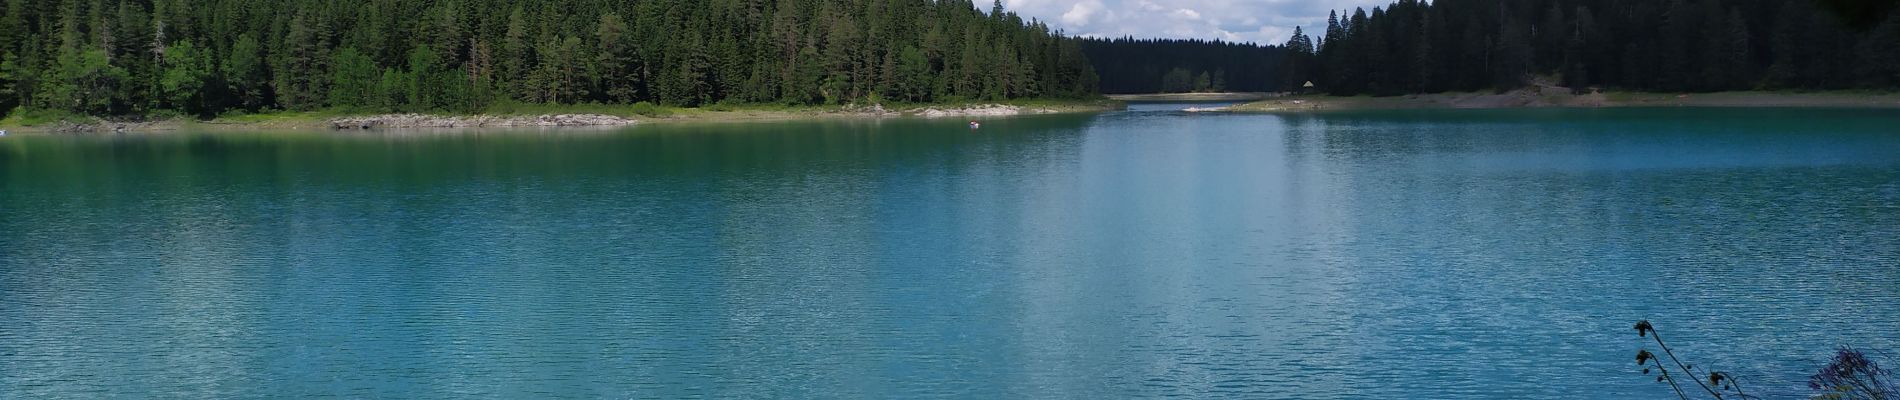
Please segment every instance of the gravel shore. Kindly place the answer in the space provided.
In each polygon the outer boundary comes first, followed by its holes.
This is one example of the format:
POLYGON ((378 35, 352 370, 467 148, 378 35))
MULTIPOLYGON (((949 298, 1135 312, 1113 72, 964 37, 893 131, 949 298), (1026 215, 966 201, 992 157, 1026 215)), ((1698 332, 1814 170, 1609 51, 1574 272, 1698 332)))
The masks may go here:
POLYGON ((523 116, 446 116, 415 114, 390 114, 381 115, 340 118, 329 120, 332 127, 339 130, 399 128, 472 128, 495 127, 573 127, 596 126, 623 126, 637 124, 636 120, 614 116, 594 114, 574 114, 523 116))

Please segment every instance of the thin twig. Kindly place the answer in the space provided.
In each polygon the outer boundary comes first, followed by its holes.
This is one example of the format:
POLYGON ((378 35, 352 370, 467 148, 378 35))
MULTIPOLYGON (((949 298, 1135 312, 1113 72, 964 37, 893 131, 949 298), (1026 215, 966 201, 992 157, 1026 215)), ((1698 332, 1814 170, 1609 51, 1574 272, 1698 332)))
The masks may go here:
POLYGON ((1689 399, 1674 379, 1669 374, 1667 369, 1660 361, 1660 359, 1652 359, 1652 362, 1655 363, 1657 370, 1661 372, 1661 377, 1668 383, 1669 383, 1678 395, 1680 399, 1685 400, 1689 399))
POLYGON ((1718 400, 1723 399, 1723 396, 1705 383, 1701 379, 1695 378, 1694 372, 1681 362, 1678 357, 1674 355, 1672 351, 1662 340, 1659 333, 1652 327, 1650 333, 1652 337, 1671 359, 1675 363, 1699 385, 1718 400))
POLYGON ((1756 397, 1747 395, 1738 379, 1726 372, 1721 375, 1730 382, 1730 386, 1734 388, 1738 396, 1744 399, 1751 399, 1756 397))

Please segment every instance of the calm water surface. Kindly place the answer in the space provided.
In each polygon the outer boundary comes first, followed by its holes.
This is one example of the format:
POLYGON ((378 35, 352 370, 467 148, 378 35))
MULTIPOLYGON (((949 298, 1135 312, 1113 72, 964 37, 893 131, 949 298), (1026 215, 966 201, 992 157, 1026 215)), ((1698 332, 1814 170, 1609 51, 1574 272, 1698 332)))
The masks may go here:
POLYGON ((0 138, 0 397, 739 398, 1102 398, 1135 397, 1374 398, 1661 398, 1671 394, 1635 369, 1635 319, 1651 319, 1697 364, 1732 371, 1774 398, 1806 394, 1804 377, 1839 344, 1900 351, 1900 112, 1841 110, 1547 110, 1344 113, 1306 116, 1198 115, 1147 106, 1136 112, 991 120, 974 133, 961 121, 896 120, 774 124, 645 126, 622 131, 429 134, 248 134, 0 138))

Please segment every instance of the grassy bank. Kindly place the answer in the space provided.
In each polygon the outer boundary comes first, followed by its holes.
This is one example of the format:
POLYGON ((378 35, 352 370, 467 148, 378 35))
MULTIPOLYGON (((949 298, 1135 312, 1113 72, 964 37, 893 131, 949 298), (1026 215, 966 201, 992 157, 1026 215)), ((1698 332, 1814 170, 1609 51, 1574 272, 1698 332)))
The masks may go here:
MULTIPOLYGON (((1007 101, 911 104, 907 103, 885 103, 878 106, 839 105, 815 106, 773 104, 718 104, 701 107, 671 107, 642 103, 631 105, 578 104, 574 105, 518 104, 499 104, 475 114, 428 113, 449 116, 483 115, 503 117, 578 114, 605 115, 635 120, 640 123, 722 123, 867 118, 912 117, 926 110, 963 110, 1002 106, 1018 108, 1022 114, 1077 113, 1109 111, 1125 107, 1123 102, 1106 99, 1075 100, 1065 99, 1020 99, 1007 101)), ((187 117, 152 117, 136 119, 104 119, 58 112, 42 111, 31 112, 17 111, 0 120, 0 129, 21 132, 155 132, 188 130, 331 130, 335 119, 378 115, 389 113, 334 109, 303 112, 280 111, 229 114, 207 120, 187 117)))
POLYGON ((1573 94, 1566 88, 1536 87, 1502 93, 1482 92, 1425 94, 1386 97, 1305 95, 1268 99, 1230 107, 1229 112, 1301 112, 1354 110, 1456 108, 1467 109, 1559 107, 1591 108, 1598 107, 1829 107, 1852 108, 1900 108, 1900 93, 1886 93, 1853 91, 1807 92, 1751 91, 1706 93, 1658 93, 1613 91, 1583 94, 1573 94))

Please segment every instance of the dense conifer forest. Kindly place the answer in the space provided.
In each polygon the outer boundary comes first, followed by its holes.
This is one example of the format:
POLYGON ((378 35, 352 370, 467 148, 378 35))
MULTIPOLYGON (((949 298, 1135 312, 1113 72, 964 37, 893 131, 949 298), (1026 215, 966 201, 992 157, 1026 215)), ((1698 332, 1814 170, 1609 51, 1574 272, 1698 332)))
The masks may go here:
POLYGON ((1538 75, 1560 77, 1560 85, 1579 89, 1593 87, 1641 91, 1708 91, 1768 89, 1900 89, 1900 17, 1886 1, 1726 0, 1400 0, 1390 6, 1332 15, 1323 39, 1300 34, 1288 42, 1290 81, 1313 80, 1331 94, 1392 94, 1513 88, 1525 85, 1527 77, 1538 75))
POLYGON ((1648 91, 1704 91, 1770 89, 1900 89, 1900 14, 1890 3, 1845 0, 1400 0, 1385 7, 1333 14, 1324 33, 1297 31, 1285 45, 1259 45, 1197 40, 1072 38, 992 4, 985 10, 966 0, 0 0, 0 110, 35 110, 104 116, 171 114, 207 117, 237 112, 331 109, 358 112, 478 112, 506 104, 658 104, 687 107, 721 103, 839 104, 843 103, 981 101, 1040 97, 1071 98, 1107 93, 1291 90, 1310 80, 1327 93, 1383 95, 1516 88, 1538 75, 1553 77, 1564 87, 1648 91))
POLYGON ((50 110, 89 115, 147 115, 165 113, 211 116, 237 111, 338 109, 369 112, 406 111, 478 112, 499 103, 571 104, 576 103, 630 104, 638 101, 689 107, 722 102, 809 104, 888 101, 918 102, 1094 96, 1098 81, 1079 43, 993 4, 987 12, 964 0, 0 0, 0 110, 50 110))
POLYGON ((1286 48, 1279 46, 1265 46, 1217 41, 1120 38, 1111 40, 1088 39, 1083 42, 1083 48, 1101 77, 1100 91, 1106 93, 1254 92, 1280 91, 1284 85, 1286 48))

